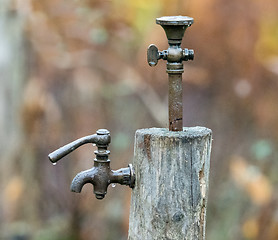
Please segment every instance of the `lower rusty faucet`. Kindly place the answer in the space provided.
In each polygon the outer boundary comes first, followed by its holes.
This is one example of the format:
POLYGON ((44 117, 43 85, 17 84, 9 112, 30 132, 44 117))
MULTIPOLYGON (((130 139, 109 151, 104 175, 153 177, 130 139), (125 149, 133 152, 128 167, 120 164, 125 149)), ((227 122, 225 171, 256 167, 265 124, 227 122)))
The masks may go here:
POLYGON ((118 183, 122 185, 126 185, 133 189, 135 182, 135 177, 134 170, 131 163, 127 168, 123 168, 114 171, 110 169, 110 161, 108 156, 111 152, 107 149, 111 139, 109 130, 103 129, 99 129, 95 134, 88 136, 83 137, 72 142, 60 148, 53 152, 48 155, 50 161, 54 164, 62 158, 82 145, 89 143, 95 144, 98 149, 94 153, 96 154, 96 158, 94 160, 94 167, 88 170, 83 171, 76 175, 72 182, 71 187, 72 192, 80 193, 83 187, 86 183, 90 183, 94 185, 94 192, 97 199, 103 199, 107 193, 107 189, 109 184, 118 183))

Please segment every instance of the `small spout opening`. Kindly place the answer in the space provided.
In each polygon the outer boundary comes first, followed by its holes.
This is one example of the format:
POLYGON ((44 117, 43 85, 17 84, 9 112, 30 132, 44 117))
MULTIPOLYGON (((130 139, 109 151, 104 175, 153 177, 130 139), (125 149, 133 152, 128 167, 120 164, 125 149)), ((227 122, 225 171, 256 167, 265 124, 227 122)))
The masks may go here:
POLYGON ((95 195, 98 200, 102 200, 105 196, 105 194, 98 194, 96 193, 95 195))

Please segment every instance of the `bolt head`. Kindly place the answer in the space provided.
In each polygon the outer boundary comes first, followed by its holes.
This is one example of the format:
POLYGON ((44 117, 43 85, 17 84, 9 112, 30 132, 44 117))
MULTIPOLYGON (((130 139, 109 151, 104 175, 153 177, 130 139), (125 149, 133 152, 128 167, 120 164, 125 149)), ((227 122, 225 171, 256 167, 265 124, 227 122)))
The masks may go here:
POLYGON ((188 55, 189 60, 194 60, 194 50, 190 49, 188 51, 189 54, 188 55))
POLYGON ((186 61, 190 60, 194 60, 194 50, 190 49, 184 49, 183 52, 183 60, 186 61))
POLYGON ((98 134, 96 135, 108 135, 111 133, 106 129, 100 129, 99 130, 98 129, 96 133, 98 134))

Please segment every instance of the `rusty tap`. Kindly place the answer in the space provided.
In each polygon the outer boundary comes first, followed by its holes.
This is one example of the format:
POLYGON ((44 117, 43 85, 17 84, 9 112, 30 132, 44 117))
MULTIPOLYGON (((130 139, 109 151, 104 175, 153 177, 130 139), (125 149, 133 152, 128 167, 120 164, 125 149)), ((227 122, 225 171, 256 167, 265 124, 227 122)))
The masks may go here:
POLYGON ((159 59, 167 60, 167 67, 166 72, 168 73, 169 83, 169 98, 168 102, 169 108, 169 131, 182 131, 183 125, 183 113, 182 90, 182 74, 184 70, 182 61, 194 60, 194 51, 190 49, 183 49, 180 47, 185 30, 192 25, 194 21, 193 18, 188 17, 184 16, 169 16, 167 17, 156 18, 156 23, 162 26, 165 32, 168 39, 169 47, 167 50, 159 51, 157 47, 153 43, 148 47, 147 56, 147 60, 150 66, 155 66, 159 59))
POLYGON ((95 134, 88 136, 83 137, 68 144, 60 148, 53 152, 48 155, 50 161, 54 164, 62 158, 82 145, 89 143, 95 144, 97 146, 97 150, 95 151, 96 157, 94 160, 94 167, 88 170, 83 171, 77 174, 73 180, 71 186, 71 191, 73 192, 80 193, 83 187, 86 183, 90 183, 94 185, 94 192, 97 199, 103 199, 107 193, 107 189, 109 184, 114 184, 118 183, 122 185, 126 185, 133 189, 135 183, 135 179, 134 170, 130 163, 127 168, 123 168, 114 171, 110 169, 110 161, 108 157, 109 153, 108 146, 111 140, 110 133, 107 129, 99 129, 95 134))

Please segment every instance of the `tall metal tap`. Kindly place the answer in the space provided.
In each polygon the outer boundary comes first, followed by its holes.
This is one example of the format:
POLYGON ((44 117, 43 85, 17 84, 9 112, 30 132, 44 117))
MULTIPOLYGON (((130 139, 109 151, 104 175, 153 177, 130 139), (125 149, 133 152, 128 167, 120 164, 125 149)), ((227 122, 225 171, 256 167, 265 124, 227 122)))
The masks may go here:
POLYGON ((122 185, 126 185, 133 189, 135 182, 135 178, 134 169, 130 163, 127 168, 123 168, 114 171, 110 169, 110 161, 108 157, 110 153, 108 146, 111 141, 111 137, 109 131, 105 129, 99 129, 95 134, 83 137, 72 142, 60 148, 53 152, 48 155, 50 161, 54 164, 65 156, 79 147, 85 144, 89 143, 97 145, 97 150, 95 151, 96 157, 94 160, 94 167, 88 170, 83 171, 76 175, 72 182, 71 187, 71 191, 78 193, 80 193, 83 187, 86 183, 90 183, 94 185, 94 192, 97 199, 103 199, 107 192, 108 185, 117 183, 122 185))
POLYGON ((168 73, 169 83, 169 97, 168 101, 169 109, 169 131, 182 131, 183 125, 183 110, 182 87, 182 74, 184 70, 182 61, 194 60, 194 51, 189 49, 183 49, 180 47, 185 30, 192 25, 194 21, 193 18, 184 16, 169 16, 167 17, 156 18, 156 23, 162 26, 165 31, 166 35, 168 39, 169 47, 167 50, 159 51, 157 47, 153 44, 150 45, 147 52, 147 59, 150 66, 155 66, 159 59, 167 60, 167 67, 166 72, 168 73))

